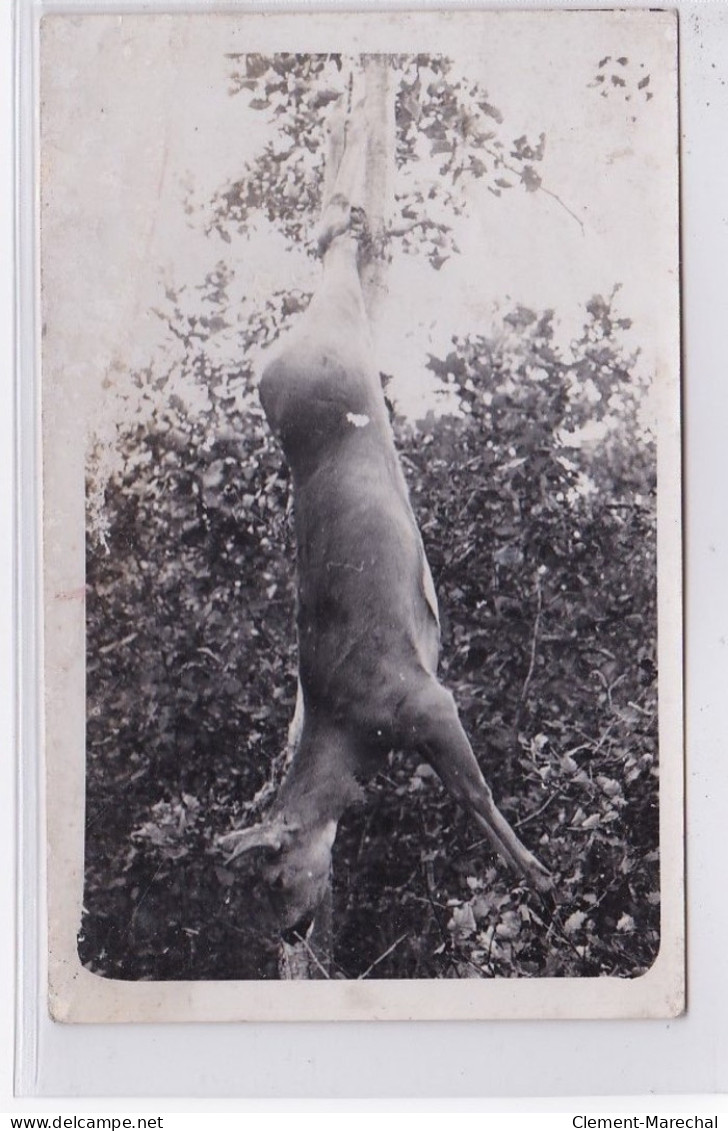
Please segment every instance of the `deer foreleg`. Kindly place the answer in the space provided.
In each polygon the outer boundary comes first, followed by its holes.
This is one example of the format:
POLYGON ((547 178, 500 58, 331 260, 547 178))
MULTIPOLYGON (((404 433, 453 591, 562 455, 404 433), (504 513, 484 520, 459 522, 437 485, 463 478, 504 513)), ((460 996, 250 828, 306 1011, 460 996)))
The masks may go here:
POLYGON ((418 750, 433 767, 451 796, 469 813, 483 830, 496 851, 538 891, 545 892, 552 888, 554 882, 549 872, 523 844, 495 804, 490 788, 484 778, 459 719, 453 697, 433 680, 421 692, 407 701, 403 715, 402 740, 407 747, 418 750))

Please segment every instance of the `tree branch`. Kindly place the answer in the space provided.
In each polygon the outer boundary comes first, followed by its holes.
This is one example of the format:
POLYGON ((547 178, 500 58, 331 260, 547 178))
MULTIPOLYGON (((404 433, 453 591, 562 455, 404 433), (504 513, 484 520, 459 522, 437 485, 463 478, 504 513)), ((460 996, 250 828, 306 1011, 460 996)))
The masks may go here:
POLYGON ((381 963, 384 959, 396 949, 407 936, 407 932, 405 932, 366 969, 358 978, 358 980, 362 980, 366 978, 377 965, 381 963))
POLYGON ((540 816, 554 801, 562 796, 561 791, 556 791, 548 797, 546 801, 535 811, 514 823, 514 828, 520 828, 540 816))
MULTIPOLYGON (((545 187, 539 177, 539 182, 537 190, 542 192, 554 199, 578 224, 583 234, 585 230, 584 223, 558 195, 551 190, 545 187)), ((486 151, 494 160, 498 164, 506 171, 522 180, 520 171, 515 167, 506 162, 494 151, 486 147, 486 151)))
POLYGON ((539 636, 539 631, 543 606, 543 595, 538 570, 535 575, 535 585, 537 600, 537 609, 533 627, 529 666, 521 693, 514 722, 514 729, 517 739, 522 712, 525 705, 535 666, 539 636))
MULTIPOLYGON (((330 975, 310 945, 306 937, 296 933, 296 943, 292 944, 283 942, 281 944, 284 962, 284 980, 300 980, 302 976, 300 966, 305 964, 300 963, 300 954, 301 946, 305 949, 307 956, 315 965, 324 979, 329 980, 330 975)), ((303 975, 304 979, 308 977, 307 973, 303 975)))

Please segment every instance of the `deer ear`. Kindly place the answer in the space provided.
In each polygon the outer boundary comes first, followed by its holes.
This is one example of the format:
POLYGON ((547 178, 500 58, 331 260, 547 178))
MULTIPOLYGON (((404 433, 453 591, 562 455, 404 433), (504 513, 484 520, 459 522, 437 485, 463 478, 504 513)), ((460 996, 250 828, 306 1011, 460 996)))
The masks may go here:
POLYGON ((291 830, 278 821, 269 821, 247 829, 236 830, 219 838, 217 843, 225 851, 229 852, 226 863, 230 863, 242 855, 255 851, 260 851, 267 855, 274 855, 280 852, 286 843, 291 830))

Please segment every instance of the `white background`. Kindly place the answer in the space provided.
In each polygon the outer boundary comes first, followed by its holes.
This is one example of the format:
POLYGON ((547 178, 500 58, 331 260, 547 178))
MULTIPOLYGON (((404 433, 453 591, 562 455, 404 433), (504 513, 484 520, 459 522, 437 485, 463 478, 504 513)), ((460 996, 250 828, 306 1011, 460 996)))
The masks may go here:
MULTIPOLYGON (((565 1096, 583 1094, 711 1093, 728 1089, 728 983, 725 843, 722 837, 727 801, 723 705, 728 687, 728 623, 724 580, 728 575, 728 513, 725 460, 728 405, 724 339, 728 297, 728 8, 723 4, 681 4, 685 395, 688 867, 689 1010, 685 1017, 669 1022, 359 1024, 274 1026, 60 1027, 40 1017, 41 1092, 56 1096, 448 1096, 565 1096)), ((3 411, 0 415, 0 513, 4 536, 0 538, 0 688, 2 692, 0 749, 12 752, 12 509, 12 438, 11 277, 5 271, 0 279, 3 411)), ((2 899, 0 1108, 9 1111, 89 1109, 81 1100, 12 1100, 13 998, 13 757, 1 760, 0 895, 2 899)), ((1 263, 11 262, 10 115, 11 57, 10 5, 0 6, 2 149, 1 263)), ((194 1110, 189 1103, 174 1106, 170 1100, 130 1103, 127 1097, 113 1105, 119 1110, 194 1110)), ((584 1100, 549 1102, 551 1110, 594 1107, 584 1100)), ((625 1101, 628 1110, 654 1110, 655 1098, 625 1101)), ((505 1110, 503 1100, 477 1102, 476 1110, 505 1110)), ((613 1098, 602 1102, 607 1109, 626 1106, 613 1098)), ((243 1105, 231 1100, 222 1110, 245 1110, 243 1105)), ((216 1106, 207 1099, 197 1109, 208 1112, 216 1106)))

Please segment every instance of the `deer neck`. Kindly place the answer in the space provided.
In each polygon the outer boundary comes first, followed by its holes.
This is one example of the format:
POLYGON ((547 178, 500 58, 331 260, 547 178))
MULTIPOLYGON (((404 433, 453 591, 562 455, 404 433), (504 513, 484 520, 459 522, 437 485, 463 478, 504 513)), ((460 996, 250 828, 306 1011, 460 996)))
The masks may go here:
POLYGON ((298 827, 311 829, 331 825, 335 828, 345 809, 363 797, 360 782, 369 777, 372 769, 356 744, 343 732, 332 727, 304 724, 304 732, 280 790, 275 808, 285 816, 287 822, 298 827))

